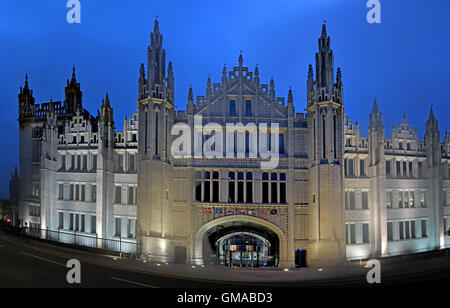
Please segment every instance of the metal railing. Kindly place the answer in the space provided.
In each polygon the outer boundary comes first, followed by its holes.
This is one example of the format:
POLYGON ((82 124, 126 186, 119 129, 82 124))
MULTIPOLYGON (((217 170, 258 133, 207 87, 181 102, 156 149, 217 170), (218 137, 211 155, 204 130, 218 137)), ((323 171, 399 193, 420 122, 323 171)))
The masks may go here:
POLYGON ((133 239, 124 239, 120 237, 116 239, 99 238, 97 234, 88 234, 75 231, 71 232, 70 231, 56 230, 43 229, 28 227, 24 227, 22 230, 22 234, 27 237, 35 238, 67 244, 100 249, 111 252, 140 255, 141 250, 139 244, 133 239))

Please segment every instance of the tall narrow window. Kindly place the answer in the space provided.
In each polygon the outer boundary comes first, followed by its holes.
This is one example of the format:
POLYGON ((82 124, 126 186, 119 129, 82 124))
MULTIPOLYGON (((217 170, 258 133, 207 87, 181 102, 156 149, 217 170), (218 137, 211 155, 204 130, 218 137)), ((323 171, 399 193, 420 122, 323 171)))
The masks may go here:
POLYGON ((124 166, 123 161, 124 163, 124 157, 123 155, 119 155, 118 160, 118 166, 119 172, 123 172, 124 170, 124 166))
POLYGON ((356 192, 352 191, 350 193, 350 210, 354 210, 355 208, 355 193, 356 192))
POLYGON ((422 237, 424 238, 427 237, 427 225, 426 220, 421 220, 422 233, 422 237))
POLYGON ((85 215, 81 215, 80 228, 80 232, 85 232, 85 215))
POLYGON ((121 235, 121 218, 115 218, 115 235, 116 237, 120 237, 121 235))
POLYGON ((286 194, 287 196, 286 174, 284 173, 280 173, 280 203, 284 204, 287 203, 286 194))
POLYGON ((74 218, 74 214, 72 213, 70 213, 69 218, 69 230, 71 230, 72 232, 73 228, 74 218))
POLYGON ((77 214, 75 216, 75 231, 79 231, 80 229, 80 224, 79 226, 80 220, 80 216, 81 215, 77 214))
POLYGON ((392 206, 392 191, 386 191, 386 208, 391 208, 392 206))
POLYGON ((350 244, 356 244, 356 237, 355 224, 350 224, 350 244))
POLYGON ((405 239, 410 239, 410 223, 411 222, 407 221, 405 223, 405 239))
POLYGON ((425 196, 425 192, 421 191, 423 192, 420 192, 420 203, 422 208, 426 207, 425 196))
POLYGON ((402 240, 404 239, 404 224, 401 220, 401 222, 399 222, 399 239, 402 240))
POLYGON ((59 230, 65 229, 64 228, 64 214, 63 212, 59 212, 59 230))
POLYGON ((58 198, 59 200, 63 200, 64 198, 64 184, 60 183, 59 186, 59 194, 58 198))
POLYGON ((129 171, 132 172, 136 171, 135 164, 135 157, 137 156, 133 155, 130 155, 129 158, 129 171))
POLYGON ((367 191, 363 191, 362 194, 362 209, 367 209, 369 208, 368 199, 368 193, 367 191))
POLYGON ((85 201, 85 185, 81 185, 81 197, 80 199, 81 201, 85 201))
POLYGON ((236 199, 235 198, 235 173, 233 172, 229 172, 228 182, 229 184, 229 192, 228 202, 234 203, 236 199))
POLYGON ((323 121, 322 132, 322 139, 323 150, 322 148, 323 154, 323 159, 327 158, 326 157, 326 125, 325 116, 323 116, 322 123, 323 121))
POLYGON ((334 147, 333 151, 334 155, 334 159, 337 159, 337 117, 335 114, 333 117, 333 126, 334 130, 333 137, 334 138, 333 143, 333 147, 334 147))
POLYGON ((369 224, 365 223, 362 225, 363 237, 363 243, 366 244, 370 242, 369 237, 369 224))
POLYGON ((354 172, 354 160, 352 159, 348 159, 348 166, 349 172, 349 176, 353 176, 355 175, 354 172))
POLYGON ((387 225, 387 233, 388 241, 393 241, 393 224, 392 222, 388 222, 387 225))
POLYGON ((219 172, 213 172, 213 185, 212 189, 213 191, 212 202, 219 202, 219 172))
POLYGON ((246 174, 246 203, 253 203, 253 184, 252 179, 253 181, 253 174, 249 172, 249 173, 246 174))
POLYGON ((133 219, 128 219, 128 238, 134 238, 135 236, 135 221, 137 220, 133 219))
POLYGON ((246 103, 246 117, 250 117, 252 116, 251 101, 247 100, 246 103))
POLYGON ((262 202, 265 203, 269 203, 269 186, 268 177, 268 173, 263 173, 262 193, 262 202))
POLYGON ((61 164, 61 169, 65 171, 66 169, 66 157, 67 156, 63 155, 61 157, 62 166, 61 164))
POLYGON ((284 154, 284 135, 280 134, 279 135, 279 152, 280 154, 284 154))
POLYGON ((76 188, 75 191, 75 199, 77 202, 80 198, 79 199, 80 195, 80 187, 81 186, 77 185, 74 187, 76 188))
POLYGON ((210 172, 205 172, 204 183, 204 197, 203 201, 206 202, 211 202, 211 176, 210 172))
POLYGON ((91 200, 92 202, 96 202, 97 198, 97 189, 96 185, 92 185, 91 188, 91 200))
POLYGON ((95 234, 96 232, 96 216, 92 215, 94 216, 91 216, 91 233, 95 234))
POLYGON ((242 203, 244 202, 244 173, 242 172, 238 172, 238 180, 237 184, 238 189, 237 194, 237 202, 242 203))
POLYGON ((159 136, 159 114, 160 113, 156 112, 155 119, 155 155, 158 155, 159 151, 158 146, 159 146, 158 142, 159 136))
POLYGON ((145 116, 144 120, 145 124, 145 128, 144 145, 145 153, 147 153, 148 143, 148 122, 147 124, 148 117, 148 113, 146 108, 145 112, 145 116))
POLYGON ((272 173, 271 176, 271 203, 278 203, 278 190, 277 175, 276 173, 272 173))
POLYGON ((230 106, 229 112, 230 116, 235 117, 236 115, 236 102, 233 100, 231 101, 230 102, 229 108, 230 106))
POLYGON ((121 201, 121 186, 116 186, 115 189, 115 204, 119 204, 123 203, 121 201))
POLYGON ((386 161, 386 174, 387 176, 391 175, 391 165, 390 161, 386 161))
POLYGON ((97 156, 98 157, 97 155, 93 155, 93 171, 97 171, 97 158, 98 160, 97 156))
POLYGON ((128 189, 128 204, 131 205, 135 204, 134 199, 134 188, 133 186, 129 186, 128 189))
POLYGON ((200 171, 197 171, 196 174, 195 191, 195 200, 199 202, 203 201, 202 200, 202 175, 200 171))
POLYGON ((360 161, 360 176, 364 176, 366 175, 365 172, 365 162, 362 158, 360 161))

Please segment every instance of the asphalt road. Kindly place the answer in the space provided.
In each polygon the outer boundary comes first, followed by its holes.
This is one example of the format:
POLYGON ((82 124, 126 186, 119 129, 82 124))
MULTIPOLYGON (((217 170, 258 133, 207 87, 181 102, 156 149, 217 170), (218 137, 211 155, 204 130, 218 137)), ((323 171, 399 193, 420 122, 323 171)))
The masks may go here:
MULTIPOLYGON (((0 232, 0 288, 120 288, 210 288, 219 289, 241 287, 323 287, 354 287, 369 286, 362 275, 335 277, 306 281, 263 282, 255 283, 233 283, 202 279, 176 278, 169 275, 156 274, 134 268, 126 268, 120 263, 105 262, 107 256, 84 252, 79 252, 54 245, 47 244, 34 240, 8 236, 0 232), (78 259, 81 263, 81 284, 72 285, 67 282, 66 275, 70 269, 66 267, 67 261, 71 259, 78 259)), ((450 258, 444 254, 440 253, 402 260, 383 264, 382 279, 382 286, 395 286, 407 284, 449 283, 450 271, 450 258)))
MULTIPOLYGON (((23 240, 17 238, 17 242, 6 241, 0 238, 0 288, 56 288, 67 287, 100 288, 164 288, 169 287, 190 288, 223 287, 210 282, 203 282, 162 277, 158 275, 154 275, 132 271, 122 269, 118 267, 102 265, 97 264, 96 261, 81 260, 81 284, 76 285, 72 285, 67 282, 66 277, 69 270, 66 266, 69 257, 60 256, 58 253, 62 252, 66 255, 68 251, 64 251, 59 247, 49 250, 47 246, 39 242, 27 241, 25 246, 23 240)), ((74 256, 75 260, 79 257, 74 256)))

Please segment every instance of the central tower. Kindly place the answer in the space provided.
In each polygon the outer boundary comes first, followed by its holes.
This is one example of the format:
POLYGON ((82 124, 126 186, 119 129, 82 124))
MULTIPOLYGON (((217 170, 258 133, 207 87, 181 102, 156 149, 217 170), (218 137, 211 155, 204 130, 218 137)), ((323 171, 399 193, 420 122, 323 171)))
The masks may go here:
POLYGON ((344 235, 345 226, 344 213, 344 175, 343 171, 344 133, 344 112, 342 75, 339 67, 334 79, 334 56, 331 46, 331 39, 327 35, 326 25, 324 23, 321 35, 318 41, 319 49, 315 56, 316 64, 315 80, 312 64, 309 67, 307 85, 307 117, 309 132, 308 154, 310 166, 309 193, 309 220, 310 258, 317 263, 336 264, 344 262, 346 249, 344 235))
POLYGON ((139 138, 138 142, 139 154, 137 225, 137 236, 144 252, 149 253, 157 260, 165 262, 171 260, 173 256, 173 251, 171 243, 172 231, 171 220, 172 208, 169 191, 170 179, 173 172, 170 155, 170 130, 174 121, 174 80, 172 63, 168 64, 166 76, 166 53, 163 47, 163 37, 159 30, 159 24, 157 19, 150 37, 150 45, 147 52, 148 60, 147 68, 148 72, 146 77, 144 64, 140 65, 138 87, 139 138))

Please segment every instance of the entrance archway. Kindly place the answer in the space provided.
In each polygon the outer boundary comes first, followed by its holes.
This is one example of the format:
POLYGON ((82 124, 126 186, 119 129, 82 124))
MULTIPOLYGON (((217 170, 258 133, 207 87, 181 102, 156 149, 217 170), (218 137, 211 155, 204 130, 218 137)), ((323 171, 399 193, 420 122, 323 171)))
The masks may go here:
POLYGON ((228 216, 216 219, 200 227, 195 236, 192 261, 196 264, 217 264, 247 266, 283 266, 288 263, 287 258, 286 240, 284 232, 277 226, 270 222, 256 217, 241 215, 243 216, 228 216))

